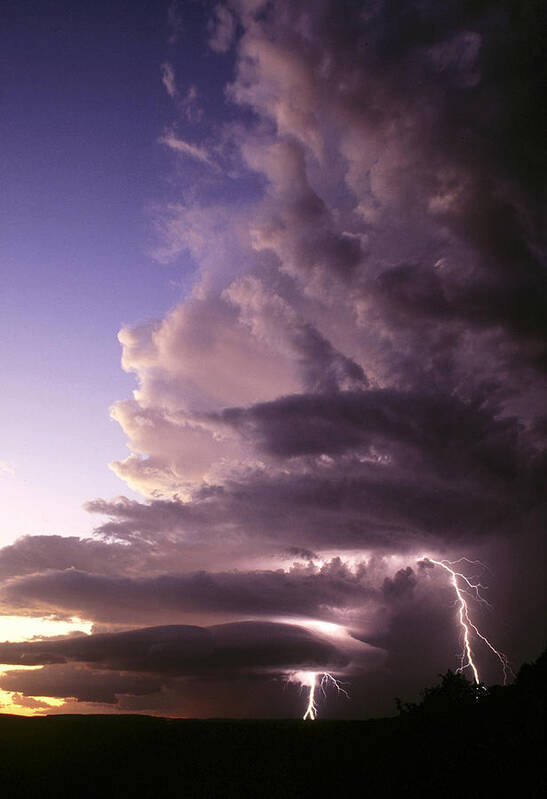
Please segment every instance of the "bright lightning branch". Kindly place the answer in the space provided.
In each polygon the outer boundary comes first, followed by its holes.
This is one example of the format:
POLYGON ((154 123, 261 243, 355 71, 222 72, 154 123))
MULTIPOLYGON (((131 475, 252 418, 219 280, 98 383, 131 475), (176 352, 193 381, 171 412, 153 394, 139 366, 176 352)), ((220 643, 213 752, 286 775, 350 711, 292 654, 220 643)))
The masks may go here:
POLYGON ((456 561, 436 560, 426 554, 421 562, 426 564, 430 563, 438 566, 445 570, 450 576, 450 580, 456 594, 458 606, 458 618, 463 634, 463 648, 458 672, 462 672, 466 669, 471 669, 475 684, 480 685, 479 671, 473 653, 471 644, 473 636, 479 638, 491 651, 498 659, 502 667, 504 678, 505 685, 509 675, 512 671, 506 655, 496 649, 493 645, 480 631, 470 617, 469 606, 466 598, 467 594, 480 603, 488 605, 487 601, 481 596, 480 590, 486 588, 479 582, 474 582, 461 572, 455 569, 463 562, 484 567, 480 562, 462 558, 456 561))

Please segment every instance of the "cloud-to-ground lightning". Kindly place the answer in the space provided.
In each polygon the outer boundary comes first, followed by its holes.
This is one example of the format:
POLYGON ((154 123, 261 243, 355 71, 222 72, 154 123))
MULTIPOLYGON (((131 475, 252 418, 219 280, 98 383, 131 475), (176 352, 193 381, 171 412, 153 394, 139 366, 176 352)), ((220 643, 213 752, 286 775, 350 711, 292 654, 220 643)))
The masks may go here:
POLYGON ((451 582, 457 596, 458 608, 458 618, 463 634, 463 649, 461 655, 460 665, 457 671, 462 672, 466 669, 471 669, 475 683, 480 686, 480 678, 478 668, 474 658, 471 643, 472 632, 485 644, 498 659, 502 667, 505 685, 512 670, 506 655, 495 648, 493 644, 480 631, 471 619, 469 613, 469 607, 464 594, 470 594, 473 598, 483 604, 489 604, 479 592, 486 587, 479 582, 474 582, 460 571, 456 571, 455 567, 464 562, 485 568, 483 564, 478 561, 472 561, 467 558, 463 557, 455 561, 437 560, 428 555, 424 555, 420 562, 433 564, 439 566, 449 573, 451 582))
POLYGON ((298 682, 303 687, 308 688, 308 701, 306 710, 303 716, 303 720, 315 720, 318 714, 317 701, 317 687, 325 697, 326 693, 326 688, 331 684, 339 693, 343 693, 349 700, 349 694, 343 686, 331 673, 327 672, 302 671, 292 674, 289 678, 291 682, 298 682))

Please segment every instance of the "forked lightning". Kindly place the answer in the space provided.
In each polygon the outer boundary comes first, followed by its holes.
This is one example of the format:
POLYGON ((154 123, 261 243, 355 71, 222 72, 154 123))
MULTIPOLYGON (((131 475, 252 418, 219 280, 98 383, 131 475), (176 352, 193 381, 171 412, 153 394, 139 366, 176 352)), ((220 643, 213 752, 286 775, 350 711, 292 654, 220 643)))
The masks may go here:
POLYGON ((299 683, 303 687, 308 688, 308 701, 306 711, 303 716, 303 720, 316 720, 318 711, 317 704, 317 689, 319 688, 323 696, 326 696, 326 688, 331 684, 339 693, 343 693, 349 699, 349 693, 338 680, 329 672, 323 672, 303 671, 292 674, 289 679, 299 683))
POLYGON ((424 555, 420 562, 428 562, 441 567, 450 574, 451 583, 455 591, 458 604, 458 619, 463 632, 463 648, 458 672, 462 672, 466 669, 471 669, 475 683, 480 686, 480 678, 478 668, 474 658, 471 643, 471 638, 473 633, 489 648, 499 661, 502 667, 505 685, 512 671, 506 655, 496 649, 493 645, 480 631, 471 619, 469 613, 469 608, 465 597, 471 590, 473 598, 482 603, 488 605, 487 601, 482 597, 480 590, 486 588, 479 582, 474 582, 461 572, 453 568, 464 562, 485 567, 479 562, 470 560, 464 557, 456 561, 437 560, 428 555, 424 555))

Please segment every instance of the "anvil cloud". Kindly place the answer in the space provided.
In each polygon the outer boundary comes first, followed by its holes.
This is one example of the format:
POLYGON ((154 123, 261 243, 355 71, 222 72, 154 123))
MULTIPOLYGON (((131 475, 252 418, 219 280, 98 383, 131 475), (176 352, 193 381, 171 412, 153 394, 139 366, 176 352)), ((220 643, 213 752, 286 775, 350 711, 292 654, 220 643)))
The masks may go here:
MULTIPOLYGON (((489 580, 500 615, 487 621, 517 663, 541 647, 544 617, 528 620, 540 603, 543 582, 547 419, 545 415, 547 295, 540 223, 543 155, 539 117, 538 4, 510 2, 275 0, 234 0, 212 6, 203 44, 234 66, 225 83, 226 117, 212 125, 200 120, 202 138, 180 136, 188 105, 175 103, 182 79, 170 62, 158 66, 177 116, 170 132, 158 135, 179 166, 188 158, 202 162, 194 186, 180 186, 180 201, 155 210, 156 256, 175 265, 183 254, 196 265, 193 288, 165 317, 121 329, 122 365, 138 382, 132 398, 117 401, 111 412, 126 434, 131 454, 110 468, 144 499, 90 499, 88 510, 103 517, 93 539, 29 536, 0 551, 2 611, 91 619, 97 626, 94 636, 0 645, 0 663, 45 666, 41 671, 11 672, 0 679, 0 687, 34 696, 59 696, 156 712, 211 713, 210 703, 188 689, 189 680, 216 686, 217 715, 234 711, 233 696, 244 694, 242 679, 271 698, 271 680, 303 668, 323 668, 351 675, 355 688, 354 709, 336 703, 339 715, 387 712, 393 696, 419 687, 453 664, 458 645, 450 594, 441 576, 419 567, 421 555, 482 557, 495 569, 489 580), (313 631, 318 620, 350 629, 367 657, 313 631)), ((252 715, 281 712, 249 697, 239 706, 252 715)), ((288 697, 282 711, 291 713, 299 697, 288 697)))

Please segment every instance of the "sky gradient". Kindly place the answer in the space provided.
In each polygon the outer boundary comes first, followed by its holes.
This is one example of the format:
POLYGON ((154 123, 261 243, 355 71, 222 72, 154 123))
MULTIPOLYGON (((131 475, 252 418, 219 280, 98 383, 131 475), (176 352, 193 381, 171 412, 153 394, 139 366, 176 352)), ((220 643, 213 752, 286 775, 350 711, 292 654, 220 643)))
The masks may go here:
MULTIPOLYGON (((394 712, 394 696, 408 698, 458 662, 461 645, 454 594, 444 571, 422 560, 467 558, 466 575, 480 578, 491 606, 473 605, 474 618, 516 667, 545 647, 546 287, 542 225, 545 161, 541 132, 541 5, 534 2, 228 0, 81 4, 31 1, 9 4, 4 28, 2 257, 3 419, 1 466, 0 631, 0 688, 8 712, 140 712, 188 716, 299 716, 304 706, 299 673, 330 671, 349 686, 350 697, 329 693, 320 712, 327 717, 363 717, 394 712)), ((477 644, 475 652, 485 683, 501 680, 498 661, 477 644)))

